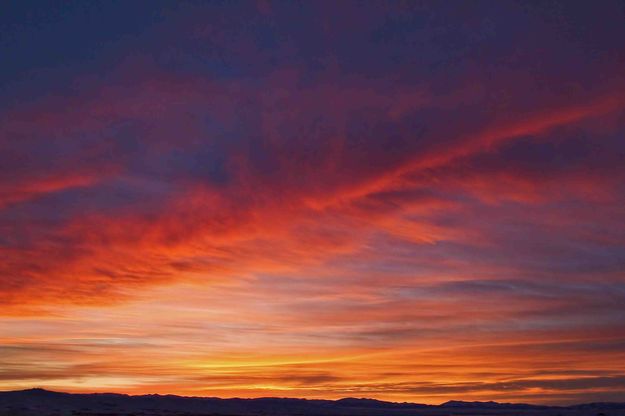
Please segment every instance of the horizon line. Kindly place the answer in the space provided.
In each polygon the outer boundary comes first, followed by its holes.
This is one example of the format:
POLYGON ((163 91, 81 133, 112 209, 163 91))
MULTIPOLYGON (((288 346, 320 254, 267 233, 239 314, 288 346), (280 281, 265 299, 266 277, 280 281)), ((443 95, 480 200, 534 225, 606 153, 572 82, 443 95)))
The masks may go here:
POLYGON ((148 396, 165 397, 174 397, 190 399, 239 400, 260 400, 267 399, 313 401, 317 401, 338 402, 342 400, 353 400, 372 401, 389 404, 408 405, 439 407, 449 403, 484 404, 511 405, 553 408, 572 408, 585 405, 598 404, 625 404, 625 401, 610 401, 600 402, 596 401, 575 403, 566 405, 550 404, 542 404, 522 402, 501 402, 493 400, 462 400, 452 399, 436 404, 431 404, 407 401, 398 401, 384 400, 368 397, 363 397, 347 396, 336 399, 324 398, 307 398, 283 396, 238 397, 200 396, 191 396, 179 394, 168 393, 164 394, 158 393, 132 394, 109 391, 74 392, 53 390, 42 387, 33 387, 24 389, 10 390, 0 390, 0 394, 7 393, 16 393, 34 391, 41 391, 51 393, 73 395, 114 395, 130 397, 144 397, 148 396))

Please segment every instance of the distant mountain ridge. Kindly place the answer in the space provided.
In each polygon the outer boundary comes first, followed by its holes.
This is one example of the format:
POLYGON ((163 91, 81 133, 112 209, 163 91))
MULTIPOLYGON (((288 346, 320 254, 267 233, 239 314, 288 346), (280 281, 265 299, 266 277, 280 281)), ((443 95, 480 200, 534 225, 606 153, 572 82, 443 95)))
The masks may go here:
POLYGON ((399 403, 363 398, 346 398, 335 400, 284 398, 274 398, 270 397, 247 399, 238 398, 224 399, 213 397, 195 397, 151 394, 147 395, 130 395, 114 393, 102 393, 80 394, 57 392, 36 388, 25 390, 0 392, 0 416, 34 416, 97 415, 104 416, 128 415, 137 416, 161 415, 288 416, 425 416, 448 415, 526 415, 545 416, 549 415, 593 416, 597 415, 614 416, 625 416, 625 403, 589 403, 570 406, 553 406, 513 403, 449 401, 440 405, 431 405, 405 402, 399 403))

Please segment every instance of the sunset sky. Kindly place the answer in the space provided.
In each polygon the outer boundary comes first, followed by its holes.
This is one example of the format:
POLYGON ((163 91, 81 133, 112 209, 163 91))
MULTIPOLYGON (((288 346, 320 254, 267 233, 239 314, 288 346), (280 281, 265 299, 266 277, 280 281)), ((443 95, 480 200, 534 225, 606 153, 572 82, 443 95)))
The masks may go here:
POLYGON ((224 1, 14 1, 0 3, 0 391, 38 387, 74 392, 167 393, 202 396, 241 397, 271 396, 317 398, 366 397, 437 404, 452 399, 568 404, 589 401, 625 401, 625 1, 224 1))

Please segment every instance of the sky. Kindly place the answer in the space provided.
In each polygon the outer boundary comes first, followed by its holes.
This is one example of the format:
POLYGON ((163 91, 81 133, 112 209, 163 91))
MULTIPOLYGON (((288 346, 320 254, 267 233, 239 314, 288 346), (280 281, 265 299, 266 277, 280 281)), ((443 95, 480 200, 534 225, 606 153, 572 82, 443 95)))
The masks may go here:
POLYGON ((490 400, 564 404, 591 401, 625 401, 625 2, 621 1, 235 1, 24 1, 2 2, 0 15, 0 391, 38 387, 74 392, 167 393, 201 396, 338 398, 359 397, 430 403, 452 400, 490 400))

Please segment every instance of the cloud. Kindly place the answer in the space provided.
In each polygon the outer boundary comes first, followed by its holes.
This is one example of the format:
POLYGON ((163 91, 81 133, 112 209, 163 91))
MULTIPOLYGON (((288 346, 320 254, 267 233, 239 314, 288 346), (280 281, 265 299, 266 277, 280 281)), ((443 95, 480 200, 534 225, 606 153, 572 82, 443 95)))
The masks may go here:
MULTIPOLYGON (((316 4, 270 4, 260 5, 185 5, 131 25, 84 32, 89 48, 74 44, 65 66, 59 67, 53 56, 30 57, 28 46, 41 32, 60 41, 55 21, 76 22, 91 11, 77 7, 47 22, 11 30, 6 46, 18 59, 2 77, 8 87, 0 117, 0 331, 7 354, 2 386, 13 387, 38 381, 62 388, 95 388, 117 382, 129 392, 166 391, 236 395, 264 395, 273 388, 306 398, 360 394, 392 399, 445 398, 461 393, 473 398, 524 399, 532 389, 544 389, 546 400, 567 401, 596 393, 600 398, 622 388, 622 357, 623 279, 624 113, 621 5, 609 1, 595 7, 476 3, 474 7, 366 4, 356 9, 348 2, 330 11, 316 4), (166 360, 161 351, 179 351, 166 360), (130 354, 124 363, 114 356, 130 354)), ((100 19, 119 15, 114 6, 105 6, 100 19)))

